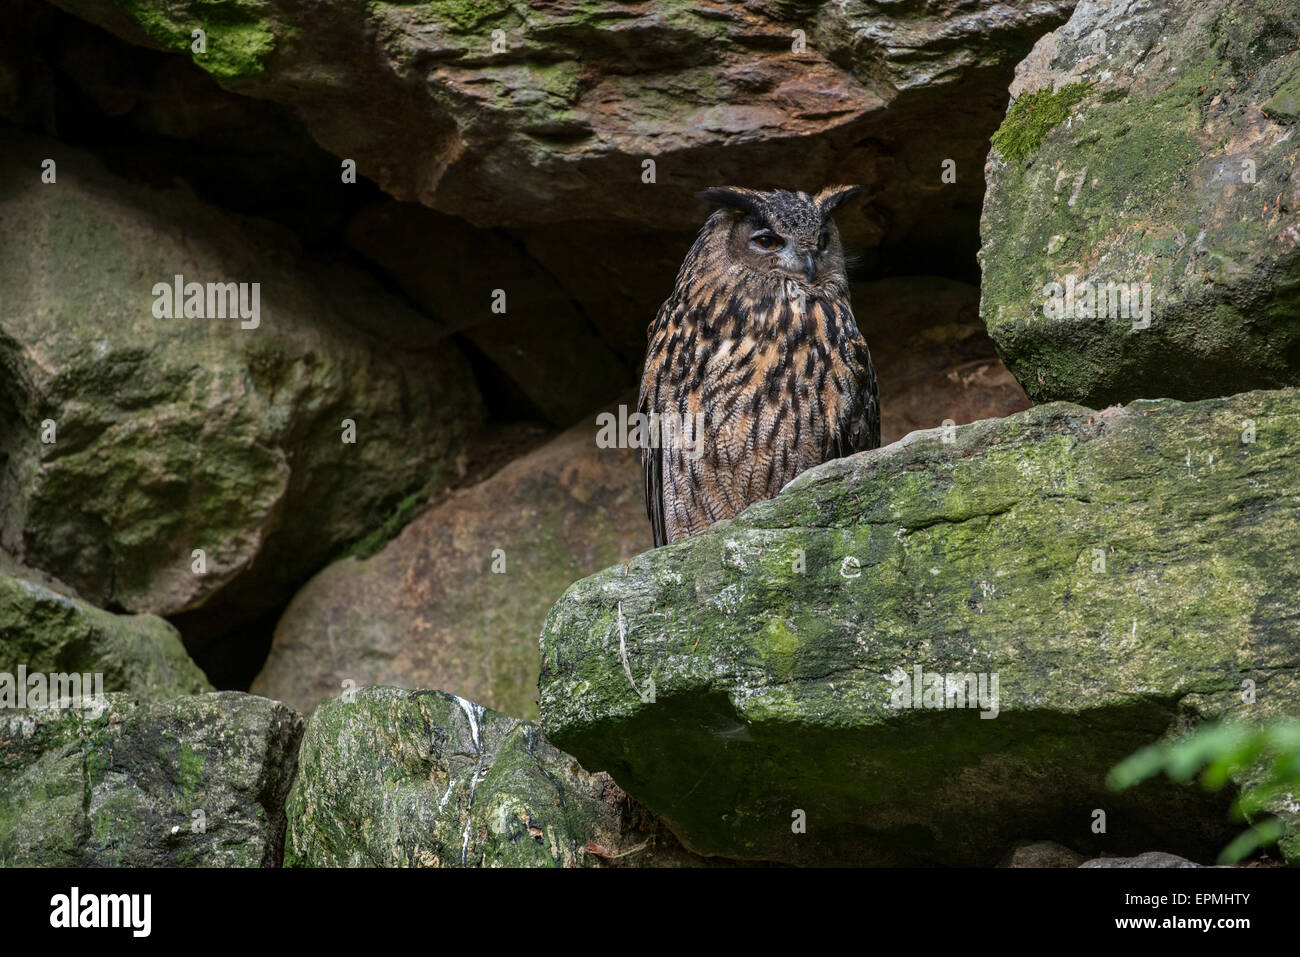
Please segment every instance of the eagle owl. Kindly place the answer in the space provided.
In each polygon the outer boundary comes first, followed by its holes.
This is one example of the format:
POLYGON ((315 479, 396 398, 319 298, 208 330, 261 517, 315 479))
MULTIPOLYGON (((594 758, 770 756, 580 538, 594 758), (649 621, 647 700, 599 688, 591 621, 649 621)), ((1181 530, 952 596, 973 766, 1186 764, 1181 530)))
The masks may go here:
POLYGON ((733 516, 752 503, 775 496, 785 484, 812 465, 880 445, 877 382, 868 347, 851 314, 843 250, 831 212, 861 192, 859 187, 835 186, 814 195, 781 190, 765 192, 729 187, 707 189, 699 195, 715 206, 682 265, 673 290, 648 329, 648 348, 638 408, 655 426, 642 454, 647 509, 657 547, 700 532, 713 522, 733 516))

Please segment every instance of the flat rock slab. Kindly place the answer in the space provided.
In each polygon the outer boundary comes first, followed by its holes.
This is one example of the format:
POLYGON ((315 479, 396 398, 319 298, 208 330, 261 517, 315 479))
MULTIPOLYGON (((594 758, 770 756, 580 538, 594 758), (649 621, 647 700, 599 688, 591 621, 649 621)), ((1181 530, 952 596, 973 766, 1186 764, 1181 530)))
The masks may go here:
POLYGON ((811 469, 777 496, 706 532, 576 583, 552 610, 542 633, 541 711, 548 736, 589 768, 605 770, 699 853, 803 863, 944 864, 992 865, 1027 832, 1091 854, 1135 854, 1154 847, 1212 860, 1234 832, 1223 798, 1159 780, 1116 795, 1103 786, 1116 761, 1190 719, 1232 716, 1254 720, 1300 712, 1300 571, 1291 559, 1300 543, 1300 394, 1289 389, 1186 404, 1162 400, 1095 412, 1061 402, 959 428, 915 433, 896 444, 811 469), (997 707, 972 699, 998 677, 997 707), (1106 812, 1106 834, 1091 832, 1098 809, 1106 812))
POLYGON ((219 692, 141 704, 128 694, 107 694, 102 705, 83 709, 37 709, 3 712, 0 718, 0 865, 32 867, 95 867, 278 866, 283 846, 285 796, 293 774, 303 719, 281 703, 236 692, 219 692))

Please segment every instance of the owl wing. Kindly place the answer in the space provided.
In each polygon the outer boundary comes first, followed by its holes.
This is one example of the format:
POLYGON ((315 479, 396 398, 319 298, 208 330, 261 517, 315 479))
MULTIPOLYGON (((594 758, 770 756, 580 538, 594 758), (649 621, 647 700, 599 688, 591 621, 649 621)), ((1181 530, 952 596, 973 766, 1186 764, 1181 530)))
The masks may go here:
POLYGON ((642 454, 642 465, 647 514, 651 523, 655 548, 668 544, 663 512, 662 460, 659 449, 643 449, 642 454))
MULTIPOLYGON (((665 365, 664 335, 668 320, 675 310, 674 298, 664 303, 649 330, 650 343, 638 403, 638 411, 647 417, 654 412, 662 413, 665 403, 661 393, 664 377, 668 371, 665 365)), ((668 543, 664 513, 664 493, 662 448, 646 447, 641 450, 641 459, 646 510, 651 525, 656 549, 668 543)))
MULTIPOLYGON (((835 457, 842 457, 862 451, 878 448, 881 442, 880 429, 880 414, 877 378, 867 345, 859 334, 856 338, 856 360, 851 366, 857 370, 856 381, 850 385, 846 414, 841 418, 838 433, 832 436, 832 451, 835 457)), ((848 318, 852 328, 857 331, 850 314, 848 318)))

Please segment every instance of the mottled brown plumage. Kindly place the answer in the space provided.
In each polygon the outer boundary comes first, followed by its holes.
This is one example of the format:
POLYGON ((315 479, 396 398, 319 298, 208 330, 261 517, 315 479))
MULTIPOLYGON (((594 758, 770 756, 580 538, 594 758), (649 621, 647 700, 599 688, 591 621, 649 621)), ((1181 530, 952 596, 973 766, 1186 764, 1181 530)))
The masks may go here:
POLYGON ((813 196, 799 192, 715 188, 700 194, 718 207, 708 219, 679 271, 675 288, 648 329, 649 344, 640 396, 640 413, 705 419, 700 446, 665 441, 642 452, 647 507, 657 547, 701 531, 714 521, 731 517, 753 502, 770 498, 799 473, 823 461, 880 445, 876 378, 868 350, 850 309, 842 246, 830 213, 859 192, 853 187, 830 187, 813 196))

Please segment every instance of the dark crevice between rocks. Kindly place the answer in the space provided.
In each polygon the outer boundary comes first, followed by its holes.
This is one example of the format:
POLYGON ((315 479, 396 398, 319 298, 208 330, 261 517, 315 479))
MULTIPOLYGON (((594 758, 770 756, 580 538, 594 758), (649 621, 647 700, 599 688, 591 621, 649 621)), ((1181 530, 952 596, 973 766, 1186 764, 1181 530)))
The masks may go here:
POLYGON ((537 423, 546 423, 546 417, 527 396, 520 387, 507 376, 466 336, 458 334, 452 337, 467 359, 484 403, 489 419, 499 421, 508 421, 514 418, 537 423))
POLYGON ((278 607, 241 626, 234 635, 223 629, 214 632, 208 625, 211 609, 202 609, 170 616, 166 619, 180 632, 188 653, 216 689, 246 691, 262 667, 270 651, 275 626, 284 610, 278 607))
POLYGON ((263 774, 257 800, 267 813, 272 840, 268 846, 262 863, 263 867, 283 867, 285 845, 287 836, 287 801, 298 773, 298 762, 305 731, 305 721, 295 712, 289 712, 286 745, 281 753, 284 757, 283 762, 266 762, 263 766, 263 774))
MULTIPOLYGON (((528 420, 488 425, 469 444, 460 463, 464 469, 453 476, 439 476, 398 502, 389 516, 360 541, 341 544, 320 567, 350 556, 363 560, 379 551, 419 515, 443 502, 456 491, 484 481, 511 462, 546 443, 557 434, 554 429, 528 420)), ((169 622, 181 632, 187 651, 218 690, 247 691, 269 654, 276 626, 291 598, 321 569, 317 569, 293 587, 290 599, 276 603, 232 629, 227 623, 236 613, 218 597, 201 608, 167 617, 169 622)))

